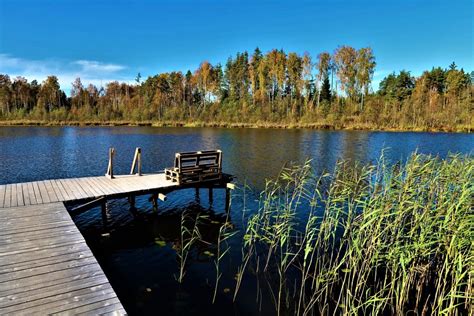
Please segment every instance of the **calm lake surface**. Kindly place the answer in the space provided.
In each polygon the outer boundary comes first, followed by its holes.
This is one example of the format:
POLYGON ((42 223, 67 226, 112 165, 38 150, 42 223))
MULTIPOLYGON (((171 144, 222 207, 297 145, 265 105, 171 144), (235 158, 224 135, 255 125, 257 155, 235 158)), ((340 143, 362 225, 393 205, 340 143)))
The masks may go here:
MULTIPOLYGON (((255 199, 259 191, 263 189, 266 178, 276 177, 284 164, 291 161, 301 163, 310 158, 317 172, 331 171, 338 159, 366 162, 376 162, 385 147, 385 156, 392 162, 405 159, 414 151, 444 157, 451 153, 472 154, 474 149, 474 135, 470 134, 344 131, 186 128, 121 127, 0 127, 0 184, 56 178, 102 175, 106 172, 108 147, 116 147, 114 173, 129 173, 135 147, 142 147, 143 172, 157 172, 173 164, 174 152, 213 149, 221 149, 224 153, 224 171, 237 176, 237 183, 245 183, 253 190, 246 197, 247 209, 257 208, 255 199)), ((214 192, 213 203, 209 201, 207 190, 201 190, 198 197, 193 189, 169 193, 167 202, 159 202, 158 211, 154 209, 146 196, 137 199, 137 210, 131 212, 126 199, 110 202, 109 227, 110 237, 101 237, 104 230, 99 209, 94 209, 74 218, 129 314, 155 314, 210 315, 233 314, 243 315, 274 314, 270 297, 260 307, 255 304, 256 285, 245 277, 237 301, 232 301, 237 266, 240 262, 239 233, 229 242, 231 250, 222 267, 222 275, 216 303, 211 304, 215 274, 213 253, 220 225, 225 219, 223 190, 214 192), (179 268, 175 249, 179 246, 181 213, 185 212, 206 214, 210 219, 199 228, 206 243, 196 244, 189 258, 183 285, 175 281, 179 268)), ((243 193, 237 189, 233 195, 230 217, 237 232, 242 226, 243 193)))

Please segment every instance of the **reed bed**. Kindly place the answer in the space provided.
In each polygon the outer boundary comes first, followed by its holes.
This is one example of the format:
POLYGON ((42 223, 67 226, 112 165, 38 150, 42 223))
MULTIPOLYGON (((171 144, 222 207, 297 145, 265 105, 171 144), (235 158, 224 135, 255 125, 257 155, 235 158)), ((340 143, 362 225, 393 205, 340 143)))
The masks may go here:
POLYGON ((260 197, 258 210, 245 217, 241 262, 237 269, 234 300, 238 300, 242 282, 258 281, 257 302, 263 298, 262 291, 269 293, 277 314, 306 315, 359 315, 374 314, 407 315, 473 315, 474 243, 474 217, 473 206, 474 184, 474 159, 469 156, 454 155, 444 159, 414 153, 405 163, 389 164, 382 157, 374 165, 361 165, 340 162, 332 174, 315 175, 309 162, 301 166, 288 166, 283 169, 278 179, 268 182, 260 197))

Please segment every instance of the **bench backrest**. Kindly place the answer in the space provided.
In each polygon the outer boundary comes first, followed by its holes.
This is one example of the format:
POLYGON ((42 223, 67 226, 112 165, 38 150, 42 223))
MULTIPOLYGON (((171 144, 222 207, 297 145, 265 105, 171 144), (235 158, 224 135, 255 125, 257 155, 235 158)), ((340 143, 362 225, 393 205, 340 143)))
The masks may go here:
POLYGON ((214 168, 221 172, 222 168, 222 150, 209 150, 207 151, 187 152, 177 153, 175 157, 175 167, 180 172, 193 169, 199 169, 206 170, 214 168))

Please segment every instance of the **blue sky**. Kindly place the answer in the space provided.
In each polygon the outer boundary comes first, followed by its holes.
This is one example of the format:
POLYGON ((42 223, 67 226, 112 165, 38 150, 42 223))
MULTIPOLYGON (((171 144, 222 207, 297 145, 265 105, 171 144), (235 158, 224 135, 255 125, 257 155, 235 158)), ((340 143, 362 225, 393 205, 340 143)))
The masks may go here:
POLYGON ((225 63, 228 57, 239 51, 253 51, 257 46, 264 52, 276 47, 303 54, 306 50, 314 57, 322 51, 332 51, 339 45, 350 45, 357 48, 371 46, 376 56, 377 66, 373 82, 376 89, 380 80, 390 72, 405 69, 416 75, 433 66, 446 67, 453 61, 468 71, 474 70, 473 45, 473 1, 458 0, 442 1, 399 0, 395 1, 289 1, 157 1, 97 1, 48 0, 42 1, 0 0, 0 73, 6 73, 13 77, 18 75, 41 81, 49 74, 58 75, 62 88, 68 90, 75 77, 81 76, 83 83, 101 84, 111 80, 132 82, 138 72, 144 77, 165 71, 195 69, 202 60, 225 63))

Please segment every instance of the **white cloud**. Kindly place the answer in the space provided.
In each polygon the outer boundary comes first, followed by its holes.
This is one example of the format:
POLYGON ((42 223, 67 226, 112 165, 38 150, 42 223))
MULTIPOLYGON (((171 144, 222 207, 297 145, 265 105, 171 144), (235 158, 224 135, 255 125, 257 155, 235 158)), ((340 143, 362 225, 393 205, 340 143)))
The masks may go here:
POLYGON ((128 68, 126 66, 112 63, 107 63, 91 60, 61 61, 62 60, 33 60, 20 58, 5 54, 0 54, 0 73, 8 74, 12 79, 18 76, 25 77, 28 81, 37 80, 39 83, 46 79, 48 75, 53 75, 57 76, 62 89, 69 93, 72 82, 79 76, 84 85, 93 84, 99 87, 104 86, 107 82, 116 81, 132 83, 134 80, 122 72, 128 68))
POLYGON ((102 63, 97 61, 85 60, 79 60, 72 63, 78 65, 82 66, 82 71, 85 72, 104 72, 111 73, 120 71, 125 69, 127 67, 120 65, 114 64, 110 64, 102 63))

